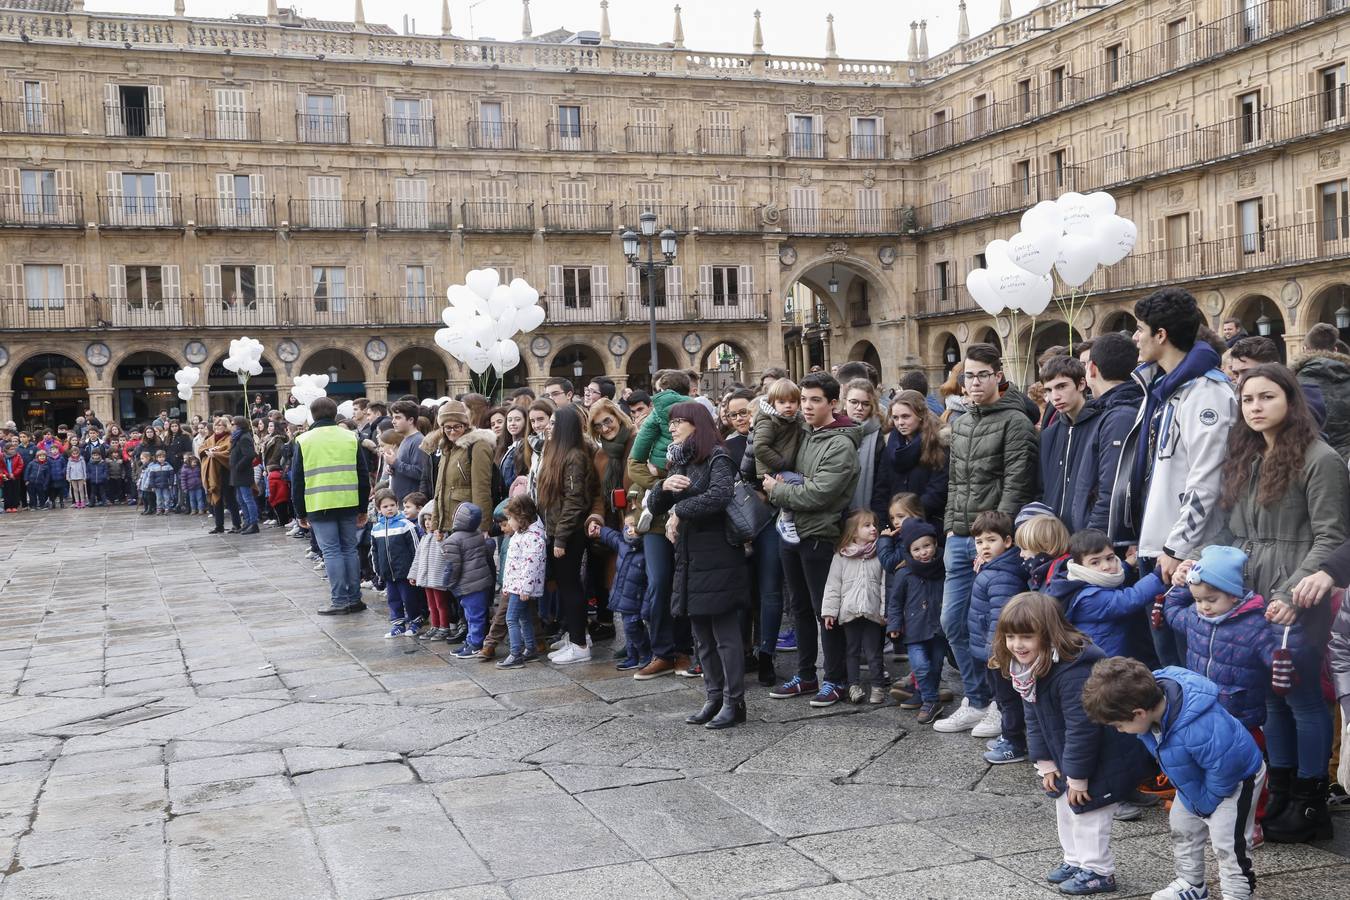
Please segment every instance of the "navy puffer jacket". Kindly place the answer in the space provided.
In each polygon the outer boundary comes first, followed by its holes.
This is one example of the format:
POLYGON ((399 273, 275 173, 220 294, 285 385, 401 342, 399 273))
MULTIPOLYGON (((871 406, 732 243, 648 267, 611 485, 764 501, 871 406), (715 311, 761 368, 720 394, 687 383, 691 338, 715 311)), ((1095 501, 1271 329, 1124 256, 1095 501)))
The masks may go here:
POLYGON ((975 577, 972 589, 967 621, 968 625, 970 655, 976 659, 986 662, 990 657, 990 650, 1001 610, 1012 597, 1027 590, 1027 582, 1018 547, 1013 546, 982 567, 975 577))
POLYGON ((1164 692, 1166 707, 1157 735, 1152 731, 1138 736, 1143 745, 1157 760, 1177 791, 1177 796, 1189 811, 1200 817, 1210 817, 1222 801, 1235 793, 1243 780, 1256 774, 1263 764, 1261 752, 1247 729, 1223 709, 1219 701, 1219 688, 1203 676, 1179 667, 1167 667, 1153 672, 1164 692))
POLYGON ((1106 656, 1101 649, 1089 642, 1076 658, 1055 663, 1044 677, 1037 679, 1034 702, 1024 702, 1028 745, 1031 760, 1052 760, 1065 779, 1087 780, 1090 800, 1086 805, 1072 807, 1075 812, 1086 812, 1126 799, 1146 771, 1146 756, 1133 737, 1117 732, 1113 726, 1096 724, 1087 715, 1082 705, 1082 690, 1094 664, 1106 656))
POLYGON ((901 539, 883 535, 878 541, 878 555, 887 578, 887 631, 902 633, 905 643, 919 643, 942 635, 940 620, 945 579, 945 572, 940 554, 927 564, 916 563, 909 552, 900 550, 901 539))
MULTIPOLYGON (((1249 728, 1262 726, 1266 718, 1266 697, 1269 692, 1273 652, 1282 642, 1284 627, 1272 624, 1264 618, 1265 604, 1261 596, 1252 594, 1221 622, 1215 625, 1200 618, 1188 589, 1174 588, 1166 594, 1164 610, 1168 624, 1176 631, 1183 633, 1187 641, 1186 667, 1213 682, 1218 688, 1218 699, 1223 708, 1249 728)), ((1302 628, 1295 624, 1290 630, 1290 648, 1296 660, 1309 655, 1302 641, 1302 628)))
POLYGON ((629 543, 618 530, 602 526, 599 539, 617 555, 615 574, 609 600, 610 609, 621 614, 641 614, 647 583, 643 542, 629 543))

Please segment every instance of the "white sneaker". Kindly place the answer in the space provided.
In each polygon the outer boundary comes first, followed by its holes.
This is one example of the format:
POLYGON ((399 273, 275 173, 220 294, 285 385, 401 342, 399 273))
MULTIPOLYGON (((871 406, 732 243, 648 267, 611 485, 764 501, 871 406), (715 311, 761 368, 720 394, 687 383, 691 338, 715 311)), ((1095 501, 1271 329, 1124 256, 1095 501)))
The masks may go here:
POLYGON ((583 646, 569 643, 568 646, 554 654, 550 654, 550 660, 558 665, 563 665, 591 661, 590 648, 583 646))
POLYGON ((775 526, 783 542, 794 546, 800 543, 800 539, 792 516, 783 514, 786 512, 780 510, 776 520, 775 526))
POLYGON ((991 702, 985 710, 983 719, 972 729, 971 735, 976 738, 990 738, 999 736, 1001 732, 1001 715, 997 703, 991 702))
POLYGON ((963 698, 961 704, 955 712, 933 724, 934 731, 945 733, 954 733, 969 730, 981 722, 985 715, 985 709, 970 706, 968 699, 963 698))
POLYGON ((324 560, 320 559, 313 567, 313 571, 320 571, 325 569, 325 565, 324 560))
POLYGON ((565 648, 570 644, 569 639, 565 636, 550 644, 550 652, 555 652, 565 648))
POLYGON ((1166 887, 1152 894, 1150 900, 1208 900, 1209 896, 1206 884, 1194 885, 1183 878, 1178 878, 1166 887))

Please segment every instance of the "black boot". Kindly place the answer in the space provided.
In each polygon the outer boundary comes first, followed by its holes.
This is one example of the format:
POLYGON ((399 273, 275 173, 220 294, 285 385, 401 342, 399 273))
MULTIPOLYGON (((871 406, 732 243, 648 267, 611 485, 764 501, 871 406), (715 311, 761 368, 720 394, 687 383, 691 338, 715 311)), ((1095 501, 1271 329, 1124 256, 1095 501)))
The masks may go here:
POLYGON ((746 722, 746 706, 743 699, 734 703, 730 702, 724 703, 717 715, 705 724, 705 728, 711 730, 719 730, 729 728, 736 724, 746 722))
POLYGON ((1280 816, 1274 819, 1268 818, 1263 826, 1267 840, 1276 843, 1304 843, 1314 840, 1326 840, 1332 838, 1332 824, 1327 803, 1329 782, 1325 779, 1294 778, 1288 805, 1280 816))
POLYGON ((774 668, 774 658, 772 654, 762 652, 758 654, 758 684, 766 686, 774 686, 778 681, 774 668))
POLYGON ((1267 801, 1261 823, 1273 822, 1283 814, 1289 803, 1294 769, 1282 767, 1268 767, 1266 787, 1268 791, 1267 801))
POLYGON ((722 698, 719 696, 707 698, 702 708, 696 713, 689 715, 685 720, 686 724, 695 725, 705 725, 716 717, 723 707, 722 698))

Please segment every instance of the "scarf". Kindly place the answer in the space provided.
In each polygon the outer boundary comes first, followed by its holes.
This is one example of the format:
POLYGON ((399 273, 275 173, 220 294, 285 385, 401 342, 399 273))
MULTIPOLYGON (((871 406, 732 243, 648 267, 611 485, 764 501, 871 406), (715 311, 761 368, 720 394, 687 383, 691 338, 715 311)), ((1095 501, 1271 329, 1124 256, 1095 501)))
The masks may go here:
POLYGON ((1036 678, 1034 672, 1036 666, 1040 658, 1030 666, 1023 666, 1015 659, 1011 660, 1009 670, 1009 676, 1015 690, 1026 703, 1036 703, 1036 678))
POLYGON ((1157 429, 1162 408, 1175 393, 1190 382, 1222 364, 1219 355, 1205 342, 1197 341, 1173 371, 1164 373, 1153 381, 1146 389, 1143 421, 1147 431, 1147 439, 1138 441, 1132 476, 1134 485, 1141 487, 1147 483, 1158 438, 1157 429))
POLYGON ((878 454, 878 443, 881 439, 880 430, 880 420, 874 416, 862 423, 863 433, 858 448, 859 471, 854 494, 851 501, 851 508, 864 509, 871 507, 871 496, 875 480, 875 466, 878 454))
POLYGON ((1123 583, 1126 574, 1123 569, 1109 574, 1069 561, 1067 565, 1067 577, 1072 580, 1084 582, 1090 585, 1107 588, 1119 588, 1123 583))
POLYGON ((671 443, 667 449, 667 459, 668 467, 688 465, 688 460, 689 452, 684 444, 680 443, 671 443))
POLYGON ((945 566, 940 552, 935 554, 934 558, 926 562, 919 562, 906 550, 905 557, 909 568, 916 576, 924 580, 939 580, 945 578, 945 566))
POLYGON ((875 556, 877 543, 875 540, 868 542, 861 542, 856 540, 839 550, 839 555, 847 558, 866 559, 870 559, 875 556))
POLYGON ((228 456, 231 446, 230 435, 216 435, 214 431, 205 440, 202 447, 202 463, 201 472, 202 484, 212 505, 219 503, 222 498, 224 489, 228 486, 228 456), (222 456, 207 451, 218 451, 222 456))
POLYGON ((623 483, 626 472, 626 459, 631 432, 627 427, 621 425, 618 432, 613 440, 606 440, 597 434, 597 439, 606 457, 606 463, 601 485, 606 502, 611 510, 616 509, 613 505, 614 492, 623 488, 623 483))

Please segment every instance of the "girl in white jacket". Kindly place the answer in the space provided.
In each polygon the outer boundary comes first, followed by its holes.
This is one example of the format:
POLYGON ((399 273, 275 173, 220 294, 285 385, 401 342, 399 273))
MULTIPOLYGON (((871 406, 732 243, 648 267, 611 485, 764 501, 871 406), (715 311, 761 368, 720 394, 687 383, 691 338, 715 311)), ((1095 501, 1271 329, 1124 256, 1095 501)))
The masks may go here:
POLYGON ((821 615, 825 629, 844 627, 847 643, 846 662, 850 701, 859 704, 868 693, 861 683, 860 670, 862 660, 866 658, 872 685, 868 702, 879 705, 885 701, 887 685, 882 650, 886 618, 883 569, 877 555, 878 526, 874 514, 863 508, 852 513, 843 527, 837 554, 833 558, 823 598, 821 615))

